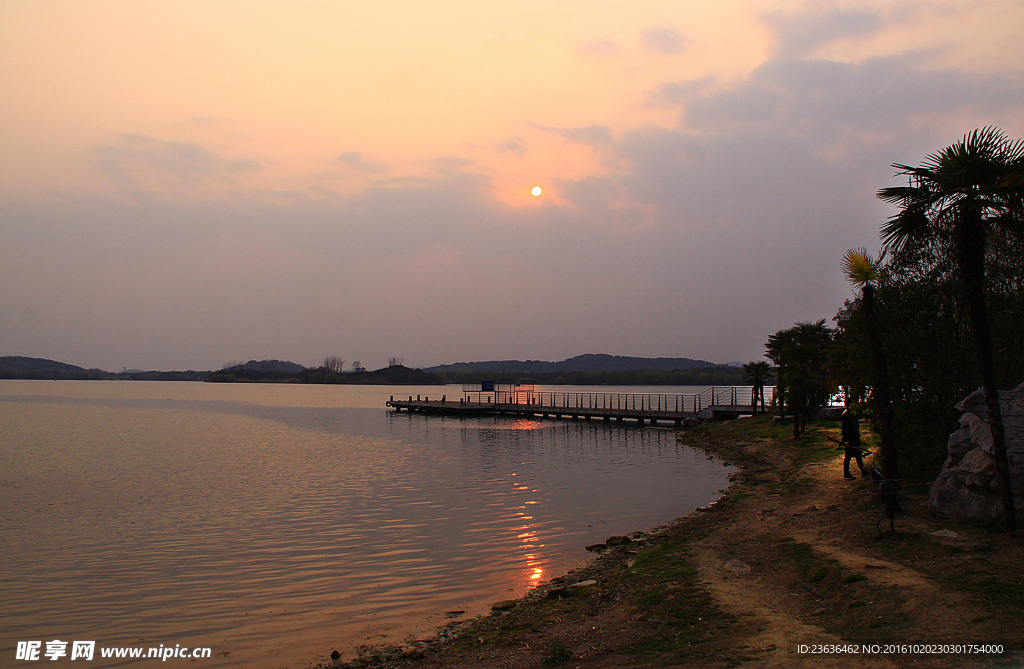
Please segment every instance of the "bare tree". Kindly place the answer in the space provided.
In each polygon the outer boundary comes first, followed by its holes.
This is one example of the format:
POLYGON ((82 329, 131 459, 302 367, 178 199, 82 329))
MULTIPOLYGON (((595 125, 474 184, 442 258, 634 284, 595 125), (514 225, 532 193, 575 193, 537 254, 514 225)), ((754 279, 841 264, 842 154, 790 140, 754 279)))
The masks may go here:
MULTIPOLYGON (((345 360, 339 356, 328 356, 324 358, 323 366, 328 372, 341 373, 345 360)), ((358 362, 356 362, 357 366, 358 362)))
POLYGON ((388 364, 389 367, 402 366, 404 359, 399 357, 390 357, 388 364))
POLYGON ((358 372, 365 372, 366 368, 362 366, 360 361, 357 360, 352 363, 353 371, 358 372))

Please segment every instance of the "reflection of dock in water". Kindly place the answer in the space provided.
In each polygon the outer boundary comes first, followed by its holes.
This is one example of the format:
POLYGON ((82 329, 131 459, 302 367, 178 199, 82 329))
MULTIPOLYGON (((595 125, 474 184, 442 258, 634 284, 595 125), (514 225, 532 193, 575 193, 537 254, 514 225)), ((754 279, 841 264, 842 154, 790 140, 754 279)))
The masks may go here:
MULTIPOLYGON (((393 395, 386 405, 400 411, 458 416, 495 415, 566 418, 574 420, 635 421, 639 424, 673 423, 680 427, 687 418, 731 418, 751 413, 752 389, 748 387, 712 387, 695 394, 622 393, 583 393, 536 391, 531 384, 485 382, 464 385, 464 398, 452 401, 445 395, 432 399, 419 396, 396 400, 393 395)), ((770 402, 772 388, 768 387, 766 401, 770 402)))

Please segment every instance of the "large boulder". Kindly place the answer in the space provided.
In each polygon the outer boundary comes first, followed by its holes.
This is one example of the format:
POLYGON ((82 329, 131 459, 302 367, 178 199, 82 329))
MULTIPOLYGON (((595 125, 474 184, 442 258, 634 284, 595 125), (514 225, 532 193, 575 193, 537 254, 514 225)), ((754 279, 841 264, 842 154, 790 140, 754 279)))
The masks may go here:
MULTIPOLYGON (((989 415, 983 391, 979 389, 955 406, 962 412, 959 429, 951 434, 947 446, 948 456, 938 476, 931 486, 928 501, 932 508, 949 516, 980 521, 986 523, 994 523, 1002 519, 1002 489, 996 472, 989 415)), ((1019 514, 1024 508, 1024 382, 1013 390, 999 393, 1015 506, 1019 514)))

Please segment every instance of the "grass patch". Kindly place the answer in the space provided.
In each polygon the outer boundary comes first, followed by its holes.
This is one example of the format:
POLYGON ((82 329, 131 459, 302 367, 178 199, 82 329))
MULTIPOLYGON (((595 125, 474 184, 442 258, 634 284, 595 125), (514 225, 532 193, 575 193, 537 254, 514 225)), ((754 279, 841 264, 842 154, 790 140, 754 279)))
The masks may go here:
POLYGON ((822 566, 816 570, 813 574, 809 576, 809 582, 814 583, 818 583, 822 581, 827 577, 831 570, 830 566, 822 566))
POLYGON ((545 668, 559 665, 575 659, 573 654, 559 639, 551 639, 546 643, 547 654, 544 658, 542 664, 545 668))
MULTIPOLYGON (((798 580, 819 583, 825 580, 833 570, 833 566, 827 559, 816 553, 809 544, 795 541, 789 538, 785 538, 776 545, 783 560, 791 563, 795 569, 798 580)), ((841 571, 840 567, 835 571, 841 571)))
POLYGON ((989 577, 979 582, 971 584, 973 589, 984 598, 993 602, 1004 603, 1013 602, 1019 604, 1024 602, 1024 585, 1018 582, 1009 582, 993 577, 989 577))
POLYGON ((667 655, 675 659, 699 654, 702 644, 713 643, 727 632, 732 618, 719 611, 711 596, 697 583, 698 571, 690 561, 686 539, 667 542, 641 552, 637 557, 628 575, 637 591, 635 600, 639 609, 645 611, 645 618, 659 627, 657 633, 629 647, 625 652, 646 657, 667 655))

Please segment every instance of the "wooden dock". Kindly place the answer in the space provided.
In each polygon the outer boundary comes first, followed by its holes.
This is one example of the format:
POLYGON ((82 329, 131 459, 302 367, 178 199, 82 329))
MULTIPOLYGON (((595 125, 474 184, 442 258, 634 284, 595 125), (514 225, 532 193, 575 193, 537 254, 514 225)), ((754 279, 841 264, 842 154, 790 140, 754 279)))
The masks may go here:
POLYGON ((420 396, 397 400, 393 395, 386 405, 398 412, 406 412, 460 416, 501 415, 579 420, 630 421, 640 425, 674 424, 681 427, 687 419, 726 419, 752 413, 750 404, 740 404, 736 401, 749 400, 750 387, 730 387, 726 388, 710 388, 694 395, 651 394, 534 392, 536 391, 478 394, 467 392, 465 397, 452 401, 445 395, 432 399, 420 396))

